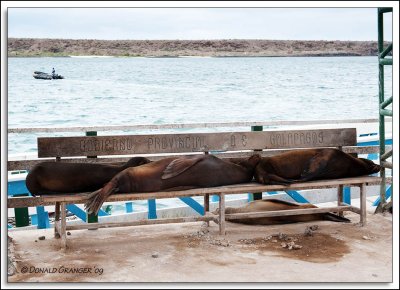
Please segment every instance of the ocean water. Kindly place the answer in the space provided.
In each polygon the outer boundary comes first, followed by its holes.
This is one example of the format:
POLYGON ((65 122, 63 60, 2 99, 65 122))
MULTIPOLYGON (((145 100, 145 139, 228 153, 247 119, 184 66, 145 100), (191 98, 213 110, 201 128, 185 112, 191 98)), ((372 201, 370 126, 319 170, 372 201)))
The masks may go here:
MULTIPOLYGON (((377 118, 378 96, 378 66, 376 57, 320 57, 194 58, 8 58, 8 128, 23 127, 58 127, 79 126, 208 122, 338 119, 365 118, 377 118), (33 71, 51 72, 53 66, 57 73, 65 76, 64 80, 35 80, 32 75, 33 71)), ((36 152, 36 137, 46 134, 8 134, 8 150, 10 154, 29 152, 36 152)), ((386 79, 391 80, 391 71, 386 70, 386 79)), ((391 81, 386 85, 386 90, 391 94, 391 81)))
MULTIPOLYGON (((8 128, 25 127, 47 127, 90 126, 210 122, 340 119, 378 118, 378 57, 300 57, 168 58, 43 58, 8 58, 8 128), (33 78, 32 71, 42 71, 50 73, 53 68, 66 78, 61 80, 38 80, 33 78)), ((41 136, 61 136, 78 135, 83 133, 8 134, 8 154, 36 153, 36 137, 41 136)), ((385 71, 387 95, 391 95, 391 67, 385 71)), ((174 198, 172 202, 165 200, 156 204, 158 208, 182 203, 174 198)), ((147 202, 135 202, 135 210, 147 209, 147 202)), ((125 210, 120 206, 115 206, 117 213, 125 210)))

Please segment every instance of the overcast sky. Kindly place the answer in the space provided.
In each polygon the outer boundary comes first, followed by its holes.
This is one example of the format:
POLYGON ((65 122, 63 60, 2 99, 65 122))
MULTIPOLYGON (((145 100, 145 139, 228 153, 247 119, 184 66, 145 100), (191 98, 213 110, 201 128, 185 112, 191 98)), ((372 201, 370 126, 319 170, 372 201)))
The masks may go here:
MULTIPOLYGON (((265 39, 288 40, 377 40, 377 8, 372 8, 8 8, 8 37, 41 38, 101 39, 265 39)), ((385 17, 385 40, 391 40, 391 13, 387 13, 385 17)))

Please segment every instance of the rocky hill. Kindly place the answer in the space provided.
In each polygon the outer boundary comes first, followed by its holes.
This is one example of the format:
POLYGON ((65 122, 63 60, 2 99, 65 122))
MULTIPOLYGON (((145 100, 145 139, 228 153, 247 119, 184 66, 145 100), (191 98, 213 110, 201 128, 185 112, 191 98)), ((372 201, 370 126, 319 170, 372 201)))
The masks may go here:
POLYGON ((8 57, 29 56, 66 56, 77 55, 121 56, 132 57, 139 56, 156 57, 199 56, 218 56, 222 57, 227 56, 372 56, 377 55, 377 43, 373 41, 311 41, 289 40, 169 40, 92 40, 52 39, 8 38, 8 57))

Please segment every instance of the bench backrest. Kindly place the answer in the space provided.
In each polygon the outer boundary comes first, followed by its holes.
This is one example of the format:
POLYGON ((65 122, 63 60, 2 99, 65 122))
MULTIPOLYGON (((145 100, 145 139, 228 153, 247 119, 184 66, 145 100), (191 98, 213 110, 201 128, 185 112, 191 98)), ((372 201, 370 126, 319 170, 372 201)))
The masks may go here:
POLYGON ((172 134, 134 135, 96 136, 68 137, 38 137, 38 157, 65 157, 111 155, 153 154, 168 153, 182 153, 197 152, 220 151, 233 151, 275 149, 327 147, 355 146, 357 142, 356 128, 342 128, 337 129, 297 130, 289 130, 250 132, 229 132, 207 133, 172 134))

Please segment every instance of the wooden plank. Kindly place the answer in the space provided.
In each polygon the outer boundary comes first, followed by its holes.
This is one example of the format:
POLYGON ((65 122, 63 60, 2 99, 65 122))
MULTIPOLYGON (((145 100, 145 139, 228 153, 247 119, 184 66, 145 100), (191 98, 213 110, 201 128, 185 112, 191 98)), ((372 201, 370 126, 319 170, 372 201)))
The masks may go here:
POLYGON ((57 202, 55 204, 55 223, 54 232, 55 238, 59 238, 61 237, 60 234, 60 204, 61 203, 57 202))
POLYGON ((364 184, 362 184, 360 188, 360 222, 361 226, 365 226, 366 224, 366 217, 367 213, 366 208, 366 185, 364 184))
MULTIPOLYGON (((337 202, 338 206, 340 206, 343 201, 343 185, 339 185, 338 188, 337 197, 338 195, 337 202)), ((340 211, 339 216, 343 217, 343 213, 341 212, 340 211)))
MULTIPOLYGON (((91 158, 90 159, 84 158, 63 158, 61 162, 74 163, 81 163, 104 164, 112 164, 121 165, 134 156, 127 156, 125 157, 99 157, 95 159, 91 158)), ((26 160, 18 160, 8 161, 7 166, 7 171, 18 170, 29 170, 37 164, 45 161, 48 162, 55 162, 55 158, 40 158, 42 159, 26 160)), ((379 153, 379 145, 374 146, 349 146, 343 147, 343 152, 349 153, 368 154, 379 153)), ((220 158, 239 158, 251 156, 255 152, 251 151, 241 151, 231 152, 216 152, 212 154, 220 158)), ((263 157, 267 157, 272 156, 289 151, 294 149, 273 149, 269 150, 265 150, 257 152, 263 157)), ((153 161, 159 160, 168 157, 189 156, 189 154, 176 154, 172 153, 167 155, 158 155, 154 154, 150 155, 139 155, 144 156, 153 161)), ((393 146, 386 146, 386 151, 390 150, 393 146)), ((198 155, 203 153, 194 153, 198 155)))
POLYGON ((339 129, 299 130, 249 132, 196 133, 186 134, 164 134, 142 135, 124 135, 104 136, 82 137, 38 137, 38 157, 59 157, 103 155, 117 155, 159 153, 200 152, 215 150, 220 150, 229 151, 263 149, 292 148, 326 147, 335 146, 348 146, 356 144, 356 128, 343 128, 339 129))
POLYGON ((61 217, 60 224, 60 232, 59 232, 61 239, 61 247, 64 249, 66 249, 67 245, 66 226, 66 205, 65 203, 61 203, 60 206, 60 215, 61 213, 60 219, 61 217))
MULTIPOLYGON (((346 119, 342 120, 338 119, 326 120, 308 120, 276 121, 254 122, 214 122, 206 123, 164 124, 145 124, 123 125, 97 126, 86 126, 64 127, 47 127, 25 128, 9 128, 7 133, 43 133, 66 132, 76 132, 99 131, 126 131, 130 130, 135 131, 142 130, 177 129, 211 128, 249 127, 254 126, 293 126, 306 125, 343 124, 353 124, 374 123, 378 123, 379 119, 346 119)), ((393 118, 387 118, 386 122, 391 122, 393 118)))
MULTIPOLYGON (((207 194, 217 194, 221 193, 230 194, 237 194, 257 192, 278 191, 295 190, 321 188, 334 188, 341 184, 347 186, 358 186, 363 183, 367 183, 367 185, 378 185, 382 181, 381 177, 373 176, 364 176, 360 177, 329 180, 312 181, 301 183, 295 183, 288 186, 278 185, 265 185, 254 182, 225 186, 176 191, 149 193, 121 193, 112 195, 106 200, 109 202, 119 201, 138 200, 156 199, 176 197, 193 196, 201 196, 207 194)), ((29 207, 43 205, 52 205, 56 202, 61 202, 77 204, 81 204, 86 202, 86 195, 89 193, 80 193, 82 194, 68 195, 45 196, 37 197, 15 197, 8 198, 7 203, 8 208, 29 207)), ((389 177, 387 182, 391 184, 391 180, 389 177)))
POLYGON ((209 215, 208 216, 192 217, 170 218, 150 219, 125 222, 101 223, 97 223, 77 225, 67 225, 66 230, 78 230, 86 229, 109 228, 113 227, 134 226, 142 225, 163 224, 174 223, 193 222, 204 221, 208 222, 217 219, 213 216, 209 215))
POLYGON ((219 220, 218 218, 219 224, 219 233, 220 235, 224 235, 226 234, 225 227, 226 229, 225 214, 225 195, 226 194, 223 193, 219 194, 219 220))
POLYGON ((227 221, 240 219, 247 218, 257 218, 266 217, 287 216, 296 215, 321 213, 334 212, 350 211, 352 206, 336 206, 334 207, 315 208, 307 209, 282 210, 274 211, 262 212, 244 213, 226 214, 225 216, 227 221))
MULTIPOLYGON (((210 206, 210 202, 209 198, 210 196, 209 194, 205 194, 204 197, 204 216, 207 216, 209 214, 210 206)), ((207 226, 209 226, 209 222, 207 220, 207 226)))

